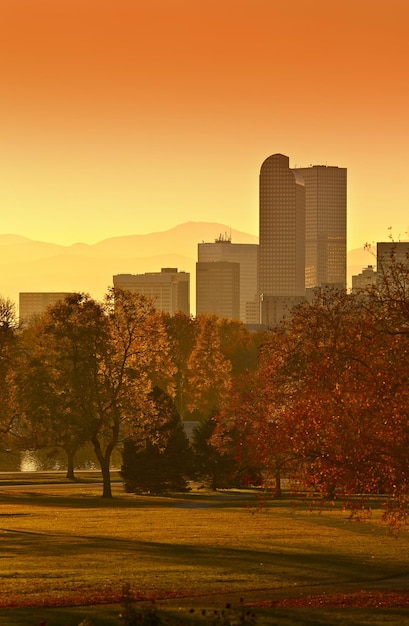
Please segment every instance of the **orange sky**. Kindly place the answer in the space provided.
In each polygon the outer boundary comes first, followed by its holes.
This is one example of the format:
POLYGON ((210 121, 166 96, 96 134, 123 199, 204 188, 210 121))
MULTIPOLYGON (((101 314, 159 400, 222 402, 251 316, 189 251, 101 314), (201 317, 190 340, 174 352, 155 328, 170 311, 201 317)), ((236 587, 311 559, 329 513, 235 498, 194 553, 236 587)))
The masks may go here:
POLYGON ((386 239, 390 225, 395 237, 405 238, 408 229, 409 113, 409 1, 398 0, 190 0, 6 0, 0 5, 0 200, 2 219, 0 231, 63 244, 90 243, 112 236, 164 230, 184 221, 218 221, 247 232, 258 234, 258 176, 262 161, 275 151, 289 155, 291 165, 327 164, 348 167, 348 248, 361 247, 365 242, 386 239))

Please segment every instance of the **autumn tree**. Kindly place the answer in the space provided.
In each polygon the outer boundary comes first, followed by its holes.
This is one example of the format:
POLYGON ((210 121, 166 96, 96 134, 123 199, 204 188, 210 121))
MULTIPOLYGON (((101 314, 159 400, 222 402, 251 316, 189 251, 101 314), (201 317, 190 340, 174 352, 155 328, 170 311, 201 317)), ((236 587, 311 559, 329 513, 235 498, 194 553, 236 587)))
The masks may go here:
POLYGON ((143 296, 123 290, 111 289, 105 298, 104 307, 106 327, 105 339, 92 369, 92 395, 86 399, 89 401, 86 411, 93 427, 90 439, 102 470, 104 486, 103 497, 111 497, 110 468, 111 455, 121 436, 129 435, 135 438, 146 437, 147 433, 156 435, 160 419, 154 403, 149 396, 154 385, 160 386, 173 396, 172 378, 175 369, 168 358, 169 346, 164 326, 160 314, 156 312, 151 301, 143 296))
POLYGON ((193 441, 192 443, 195 454, 195 462, 197 477, 201 480, 209 484, 211 489, 215 491, 220 488, 231 487, 235 465, 234 456, 219 448, 212 443, 212 439, 216 426, 216 421, 210 417, 198 423, 193 432, 193 441))
MULTIPOLYGON (((51 357, 46 363, 47 371, 43 374, 58 382, 55 391, 57 397, 49 412, 51 418, 61 414, 53 411, 63 397, 63 409, 70 412, 66 416, 77 432, 77 416, 86 431, 85 437, 92 443, 94 451, 100 465, 103 479, 103 497, 111 497, 110 465, 112 453, 123 435, 145 436, 147 431, 155 433, 158 416, 149 395, 154 384, 161 386, 172 393, 171 379, 174 371, 168 358, 168 342, 160 316, 155 311, 151 302, 142 296, 125 291, 110 289, 103 303, 98 303, 83 294, 74 294, 49 309, 35 345, 45 356, 49 349, 51 357)), ((26 415, 40 415, 40 408, 34 405, 35 411, 31 412, 30 397, 27 397, 26 415)))
POLYGON ((274 336, 264 346, 258 375, 261 386, 257 392, 267 410, 255 430, 260 436, 254 440, 258 453, 268 465, 270 442, 277 454, 277 444, 289 455, 285 470, 305 486, 320 492, 325 496, 384 493, 394 500, 407 497, 407 464, 405 451, 409 445, 407 422, 408 378, 407 357, 409 349, 406 337, 385 333, 378 321, 385 313, 384 304, 374 313, 380 303, 373 300, 370 311, 361 298, 321 289, 311 304, 305 304, 296 310, 284 331, 278 349, 274 336), (270 438, 264 425, 272 426, 277 425, 270 438))
POLYGON ((276 376, 282 362, 285 348, 285 335, 280 331, 265 333, 265 343, 261 350, 257 368, 253 370, 246 370, 240 375, 235 377, 232 383, 228 402, 224 403, 215 417, 217 424, 212 435, 211 442, 219 451, 234 456, 237 469, 251 483, 263 483, 265 487, 272 485, 275 496, 281 497, 281 478, 283 472, 289 473, 294 457, 293 447, 279 392, 279 387, 276 383, 276 376))
MULTIPOLYGON (((369 415, 367 397, 368 385, 372 376, 368 357, 373 348, 372 336, 368 328, 368 321, 357 300, 350 296, 329 290, 320 290, 311 304, 305 304, 296 310, 288 326, 284 339, 280 365, 270 383, 281 413, 285 433, 290 431, 294 458, 298 460, 297 479, 327 495, 334 495, 336 488, 348 493, 364 491, 359 468, 370 464, 370 434, 367 421, 369 415)), ((268 345, 264 357, 268 359, 268 345)))
POLYGON ((196 319, 197 329, 196 342, 188 361, 188 375, 187 408, 196 416, 202 418, 208 418, 221 404, 228 396, 231 377, 231 363, 222 353, 217 317, 209 315, 199 315, 196 319))
POLYGON ((75 456, 77 452, 88 440, 90 431, 88 421, 84 419, 78 388, 87 375, 87 365, 84 355, 89 349, 87 342, 90 338, 84 325, 85 316, 91 317, 97 312, 92 301, 78 294, 69 297, 66 302, 58 304, 23 330, 20 339, 20 350, 14 377, 18 390, 18 402, 21 418, 19 432, 20 447, 25 450, 54 449, 63 449, 67 458, 67 478, 74 479, 75 456), (63 333, 62 327, 70 320, 63 319, 66 311, 82 308, 82 325, 73 325, 70 341, 63 333), (61 328, 57 330, 59 324, 61 328))
POLYGON ((163 321, 169 341, 170 357, 176 368, 176 372, 174 376, 175 394, 174 398, 176 407, 182 419, 187 411, 187 383, 189 374, 188 365, 189 359, 195 345, 196 340, 197 328, 196 320, 192 317, 181 312, 177 312, 172 316, 163 312, 163 321))
POLYGON ((243 372, 253 370, 257 367, 258 358, 260 347, 263 341, 264 333, 259 331, 257 332, 250 332, 242 322, 238 320, 232 320, 225 318, 220 318, 217 324, 220 340, 220 349, 225 358, 229 360, 232 366, 231 373, 232 377, 239 375, 243 372))
POLYGON ((0 405, 1 403, 0 420, 1 448, 7 447, 6 442, 13 427, 16 423, 17 414, 15 410, 13 399, 13 394, 14 388, 12 379, 16 355, 17 341, 17 330, 18 326, 15 305, 10 299, 0 297, 0 405))
POLYGON ((250 333, 241 322, 213 316, 200 316, 196 319, 197 331, 197 341, 188 363, 190 374, 189 379, 190 407, 202 421, 194 432, 194 445, 201 475, 209 480, 213 488, 230 485, 238 486, 260 480, 257 464, 247 455, 243 454, 244 448, 239 440, 239 430, 234 430, 235 435, 233 443, 233 431, 229 426, 229 435, 225 437, 218 425, 220 412, 225 415, 240 376, 246 378, 251 370, 255 368, 262 337, 262 333, 250 333))

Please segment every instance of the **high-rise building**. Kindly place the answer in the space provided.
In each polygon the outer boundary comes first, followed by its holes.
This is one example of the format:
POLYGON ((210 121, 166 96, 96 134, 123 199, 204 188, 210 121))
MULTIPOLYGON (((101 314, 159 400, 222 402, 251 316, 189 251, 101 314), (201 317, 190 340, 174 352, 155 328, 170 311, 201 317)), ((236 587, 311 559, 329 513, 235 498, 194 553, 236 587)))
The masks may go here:
POLYGON ((260 174, 259 272, 258 286, 260 301, 260 322, 274 325, 284 318, 294 305, 304 299, 307 290, 311 292, 314 288, 331 286, 346 289, 346 227, 347 205, 347 169, 340 167, 316 165, 305 168, 289 168, 289 157, 281 154, 273 154, 262 163, 260 174))
POLYGON ((197 262, 196 267, 196 314, 210 313, 222 317, 230 319, 239 319, 240 311, 240 264, 236 262, 218 261, 211 262, 197 262))
POLYGON ((19 318, 20 322, 29 322, 41 315, 46 311, 48 307, 64 300, 68 296, 72 294, 68 292, 19 292, 19 318))
POLYGON ((270 296, 303 296, 305 292, 305 185, 301 175, 295 170, 290 169, 288 157, 281 154, 274 154, 266 159, 261 166, 260 177, 259 236, 259 293, 270 296))
POLYGON ((113 281, 114 287, 133 292, 151 298, 156 309, 167 313, 172 316, 177 312, 181 312, 190 315, 190 274, 185 272, 180 272, 175 268, 162 268, 160 272, 154 272, 134 275, 130 274, 121 274, 113 276, 113 281))
MULTIPOLYGON (((255 320, 249 311, 248 303, 254 302, 257 294, 258 244, 231 243, 231 237, 221 235, 212 243, 198 243, 198 257, 197 272, 202 271, 201 263, 234 263, 239 265, 239 309, 238 316, 236 309, 234 316, 244 323, 258 323, 258 315, 255 320)), ((221 304, 216 306, 215 295, 211 293, 211 286, 204 288, 203 281, 197 293, 197 310, 203 312, 209 308, 209 296, 212 300, 212 313, 215 308, 221 309, 221 304)), ((211 268, 206 268, 208 281, 212 276, 220 285, 220 277, 217 272, 209 273, 211 268)), ((230 284, 229 290, 233 303, 233 294, 237 289, 230 284)), ((232 280, 236 280, 236 274, 234 270, 230 274, 232 280)), ((224 276, 226 281, 226 266, 224 266, 224 276)), ((221 299, 223 294, 219 294, 221 299)))
POLYGON ((315 165, 305 168, 298 168, 293 171, 301 175, 305 184, 306 227, 305 238, 305 285, 307 289, 328 286, 335 286, 342 289, 346 288, 346 276, 347 254, 346 244, 347 226, 347 169, 334 166, 315 165))
POLYGON ((261 166, 259 190, 259 258, 258 285, 260 301, 261 323, 276 324, 279 320, 271 318, 270 312, 277 310, 281 311, 286 308, 284 299, 302 298, 305 294, 305 185, 301 175, 297 170, 290 169, 288 156, 275 154, 266 159, 261 166), (270 306, 273 298, 280 300, 280 307, 270 306))

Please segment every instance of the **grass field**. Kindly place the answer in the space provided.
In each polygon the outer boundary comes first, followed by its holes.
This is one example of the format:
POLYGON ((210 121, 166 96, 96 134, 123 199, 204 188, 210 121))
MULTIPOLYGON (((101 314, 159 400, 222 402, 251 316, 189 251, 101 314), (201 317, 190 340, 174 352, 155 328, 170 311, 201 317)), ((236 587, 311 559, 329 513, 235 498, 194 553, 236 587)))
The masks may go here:
POLYGON ((38 626, 43 619, 47 626, 75 626, 88 616, 96 626, 116 624, 124 585, 129 585, 137 604, 155 599, 158 609, 187 618, 190 624, 201 610, 222 609, 227 602, 239 607, 240 602, 255 611, 258 624, 377 624, 400 625, 409 619, 409 551, 409 533, 405 530, 396 538, 380 520, 381 512, 375 507, 370 517, 360 522, 352 521, 340 505, 321 507, 309 501, 288 497, 279 501, 261 498, 253 491, 216 493, 197 491, 172 497, 138 497, 125 494, 119 481, 113 483, 114 499, 106 502, 100 498, 101 488, 96 474, 83 473, 78 483, 65 483, 59 473, 25 475, 25 484, 21 484, 21 475, 0 475, 0 626, 38 626))

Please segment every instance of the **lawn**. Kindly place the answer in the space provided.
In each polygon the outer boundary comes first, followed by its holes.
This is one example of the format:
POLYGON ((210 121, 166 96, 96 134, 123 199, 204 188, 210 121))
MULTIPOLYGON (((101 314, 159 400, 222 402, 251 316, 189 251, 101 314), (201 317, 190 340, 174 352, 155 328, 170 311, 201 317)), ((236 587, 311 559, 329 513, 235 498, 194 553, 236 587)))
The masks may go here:
POLYGON ((228 601, 237 608, 241 599, 245 608, 256 612, 257 624, 382 624, 401 624, 409 615, 409 574, 409 533, 405 530, 396 538, 381 521, 381 512, 375 507, 370 517, 361 522, 353 521, 340 505, 320 507, 302 499, 288 496, 280 501, 269 500, 252 491, 211 493, 199 490, 172 497, 139 497, 125 494, 119 481, 113 484, 114 497, 111 502, 100 499, 101 487, 84 474, 81 482, 65 484, 57 479, 47 483, 37 478, 26 484, 16 484, 16 479, 0 480, 0 624, 26 626, 46 621, 47 626, 73 626, 90 616, 96 625, 116 624, 124 587, 128 585, 135 599, 135 606, 154 599, 159 610, 188 617, 189 623, 204 609, 222 609, 228 601))

